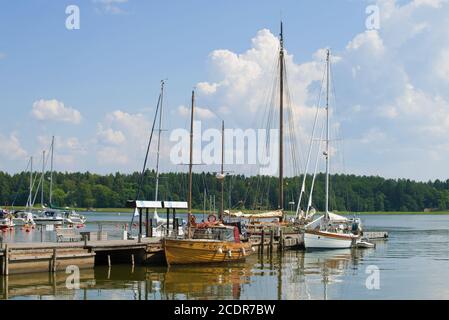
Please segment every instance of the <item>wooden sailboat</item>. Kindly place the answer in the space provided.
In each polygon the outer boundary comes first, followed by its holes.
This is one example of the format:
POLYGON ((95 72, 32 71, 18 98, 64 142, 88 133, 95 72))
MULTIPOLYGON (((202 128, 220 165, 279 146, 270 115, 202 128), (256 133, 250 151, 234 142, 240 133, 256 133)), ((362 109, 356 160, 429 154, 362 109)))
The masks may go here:
POLYGON ((306 249, 340 249, 352 247, 359 238, 359 235, 352 233, 347 218, 334 214, 329 211, 329 168, 330 154, 329 143, 330 139, 329 116, 329 84, 330 62, 330 52, 328 49, 326 59, 326 150, 324 153, 326 161, 325 199, 325 215, 306 225, 304 236, 304 244, 306 249))
POLYGON ((182 239, 172 238, 164 238, 164 248, 167 265, 189 264, 224 263, 243 260, 252 253, 252 247, 250 243, 241 241, 239 231, 237 227, 224 225, 222 221, 223 211, 223 191, 222 193, 220 219, 215 222, 209 222, 197 224, 192 213, 192 193, 193 131, 194 106, 195 102, 195 94, 192 90, 191 126, 190 131, 190 151, 189 174, 188 224, 186 238, 182 239))

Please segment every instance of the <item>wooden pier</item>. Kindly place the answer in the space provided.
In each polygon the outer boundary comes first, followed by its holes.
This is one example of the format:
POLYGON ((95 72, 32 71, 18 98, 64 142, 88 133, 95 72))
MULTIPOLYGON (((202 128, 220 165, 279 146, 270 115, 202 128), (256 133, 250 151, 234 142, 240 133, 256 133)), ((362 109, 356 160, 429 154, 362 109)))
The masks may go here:
POLYGON ((53 243, 17 243, 3 244, 0 254, 0 274, 4 275, 39 272, 50 272, 65 271, 68 266, 75 265, 81 269, 92 268, 96 265, 106 265, 127 263, 130 264, 151 264, 155 263, 160 264, 164 263, 164 258, 162 244, 160 238, 144 238, 140 240, 117 240, 53 243))

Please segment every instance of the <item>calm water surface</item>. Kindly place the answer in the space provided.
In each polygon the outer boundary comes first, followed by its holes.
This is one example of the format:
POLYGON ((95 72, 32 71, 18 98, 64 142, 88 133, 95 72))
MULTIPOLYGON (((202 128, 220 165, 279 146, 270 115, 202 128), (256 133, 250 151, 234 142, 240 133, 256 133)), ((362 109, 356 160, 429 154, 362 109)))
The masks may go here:
MULTIPOLYGON (((250 256, 245 263, 230 264, 226 266, 164 267, 134 267, 123 265, 114 265, 110 268, 106 267, 97 267, 93 270, 81 270, 81 284, 79 290, 68 290, 65 285, 67 275, 63 273, 54 275, 42 274, 12 275, 6 278, 1 278, 1 299, 186 299, 449 299, 449 215, 370 215, 361 217, 366 229, 388 231, 390 235, 389 241, 379 241, 375 249, 304 252, 298 251, 288 251, 281 254, 274 253, 272 257, 250 256), (377 291, 367 289, 365 283, 368 276, 366 272, 368 266, 376 266, 380 272, 380 287, 377 291)), ((111 235, 119 236, 123 223, 129 221, 130 214, 96 214, 89 214, 90 222, 86 228, 97 228, 96 221, 105 222, 111 235)), ((40 238, 39 230, 26 235, 18 229, 13 237, 15 241, 26 241, 40 238)))

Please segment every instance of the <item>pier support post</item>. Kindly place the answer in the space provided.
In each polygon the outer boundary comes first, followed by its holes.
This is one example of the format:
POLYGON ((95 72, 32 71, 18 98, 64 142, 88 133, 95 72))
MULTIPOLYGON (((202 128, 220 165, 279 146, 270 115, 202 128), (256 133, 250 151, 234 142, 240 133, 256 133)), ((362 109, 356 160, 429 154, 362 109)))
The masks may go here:
POLYGON ((10 254, 8 244, 6 244, 5 247, 5 254, 4 261, 5 259, 4 270, 4 275, 7 276, 9 275, 9 256, 10 254))
POLYGON ((263 256, 264 252, 265 238, 265 231, 263 227, 262 228, 261 238, 260 245, 260 252, 263 256))
POLYGON ((146 216, 145 231, 146 237, 150 237, 149 226, 149 210, 147 207, 146 212, 146 216))
POLYGON ((177 226, 176 219, 176 210, 177 209, 173 208, 173 222, 172 222, 174 234, 177 235, 177 231, 176 224, 177 226))
POLYGON ((57 250, 55 247, 53 250, 52 265, 51 272, 56 272, 57 254, 57 250))
POLYGON ((279 251, 283 251, 284 249, 284 242, 283 231, 281 227, 279 230, 279 251))
POLYGON ((170 217, 169 213, 170 211, 167 207, 166 215, 167 219, 167 223, 166 227, 167 225, 166 235, 169 236, 169 231, 170 221, 170 217))
POLYGON ((139 244, 141 242, 142 234, 142 208, 139 208, 139 231, 138 240, 139 244))
POLYGON ((135 264, 134 254, 131 254, 131 261, 133 268, 135 264))
POLYGON ((270 255, 271 255, 273 251, 274 241, 274 232, 273 228, 270 228, 270 247, 269 251, 270 255))
POLYGON ((111 259, 110 255, 107 255, 108 262, 108 266, 111 267, 111 259))

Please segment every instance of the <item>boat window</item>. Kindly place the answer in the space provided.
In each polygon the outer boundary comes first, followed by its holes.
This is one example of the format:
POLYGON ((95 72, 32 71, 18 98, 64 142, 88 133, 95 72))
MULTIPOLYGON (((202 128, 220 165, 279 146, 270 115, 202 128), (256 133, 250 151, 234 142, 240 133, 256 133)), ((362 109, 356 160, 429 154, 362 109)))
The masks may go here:
POLYGON ((209 239, 214 240, 227 241, 234 242, 234 230, 230 228, 205 228, 203 229, 195 229, 194 231, 193 238, 196 239, 209 239))

